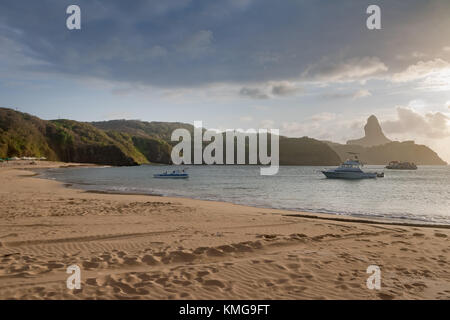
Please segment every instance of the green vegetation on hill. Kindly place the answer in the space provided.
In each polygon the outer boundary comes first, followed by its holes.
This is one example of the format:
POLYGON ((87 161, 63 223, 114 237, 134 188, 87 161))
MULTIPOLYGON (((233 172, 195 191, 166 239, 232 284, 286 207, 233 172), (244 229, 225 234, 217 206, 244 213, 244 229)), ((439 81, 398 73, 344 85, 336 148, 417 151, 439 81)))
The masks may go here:
MULTIPOLYGON (((183 123, 151 122, 146 122, 135 120, 118 120, 88 123, 62 119, 46 121, 33 116, 10 109, 0 108, 0 158, 29 156, 46 157, 51 160, 117 165, 134 165, 146 163, 157 163, 170 164, 172 147, 178 142, 171 142, 172 131, 182 127, 192 133, 194 129, 192 125, 183 123)), ((280 165, 334 165, 340 162, 339 156, 326 144, 310 138, 292 138, 280 137, 280 165)), ((248 142, 245 150, 248 152, 248 142)))
MULTIPOLYGON (((171 135, 174 130, 180 128, 187 129, 193 138, 193 125, 176 122, 172 123, 160 122, 146 122, 135 120, 111 120, 113 121, 95 122, 91 123, 98 128, 105 130, 113 130, 130 133, 136 136, 133 139, 137 148, 152 162, 164 162, 170 159, 170 154, 171 148, 178 142, 171 142, 171 135), (147 149, 144 145, 150 145, 154 148, 152 154, 159 154, 163 156, 167 150, 167 157, 162 157, 151 160, 148 155, 147 149), (154 139, 152 145, 149 141, 154 139)), ((280 153, 280 165, 335 165, 339 164, 340 160, 339 156, 327 145, 320 141, 306 137, 300 138, 289 138, 281 136, 279 141, 280 153)), ((223 134, 223 141, 224 149, 223 154, 225 160, 226 154, 226 142, 225 134, 223 134)), ((246 163, 248 163, 248 139, 246 139, 246 163)), ((237 145, 235 140, 235 163, 237 163, 237 145)), ((203 148, 209 143, 203 142, 203 148)), ((192 153, 192 163, 193 161, 193 151, 192 153)))
POLYGON ((137 136, 133 136, 132 141, 136 149, 140 152, 147 158, 149 162, 156 163, 163 163, 167 164, 171 162, 171 153, 172 147, 166 142, 158 139, 141 137, 137 136))
MULTIPOLYGON (((118 120, 88 123, 62 119, 46 121, 25 113, 18 112, 11 109, 0 108, 0 158, 29 156, 39 157, 70 162, 92 163, 114 165, 135 165, 147 163, 158 163, 167 164, 171 163, 171 154, 172 148, 177 142, 170 141, 172 132, 176 129, 181 128, 187 129, 192 135, 194 129, 192 125, 182 123, 146 122, 135 120, 118 120)), ((331 142, 324 142, 306 137, 300 138, 289 138, 281 136, 279 141, 281 165, 336 165, 348 158, 348 152, 358 152, 362 161, 369 164, 386 164, 392 160, 409 161, 424 165, 441 165, 446 164, 434 151, 423 145, 417 145, 412 142, 392 142, 367 148, 359 145, 344 145, 331 142)), ((248 139, 246 145, 246 158, 248 164, 248 139)), ((224 136, 224 158, 226 155, 226 141, 224 136)), ((235 158, 237 153, 235 144, 235 158)), ((208 145, 204 141, 203 146, 208 145)))
POLYGON ((47 122, 35 117, 9 109, 0 108, 0 157, 5 158, 15 156, 33 156, 40 157, 44 156, 53 160, 59 159, 57 155, 48 144, 45 134, 47 130, 47 122))
POLYGON ((338 165, 340 162, 340 158, 336 152, 331 149, 328 145, 320 141, 306 137, 298 138, 294 138, 280 137, 280 164, 285 165, 323 165, 321 166, 338 165))
POLYGON ((51 160, 59 160, 63 161, 118 165, 134 165, 148 162, 146 158, 134 147, 131 137, 123 134, 105 132, 96 128, 90 124, 69 120, 58 120, 46 121, 30 115, 9 109, 0 108, 0 157, 20 157, 24 156, 45 157, 51 160))
POLYGON ((173 131, 177 129, 186 129, 192 134, 194 129, 193 125, 177 122, 148 122, 137 120, 111 120, 109 121, 95 122, 91 122, 91 124, 100 129, 105 130, 112 130, 120 132, 124 132, 130 134, 134 136, 148 138, 159 139, 160 141, 171 142, 171 136, 173 131))

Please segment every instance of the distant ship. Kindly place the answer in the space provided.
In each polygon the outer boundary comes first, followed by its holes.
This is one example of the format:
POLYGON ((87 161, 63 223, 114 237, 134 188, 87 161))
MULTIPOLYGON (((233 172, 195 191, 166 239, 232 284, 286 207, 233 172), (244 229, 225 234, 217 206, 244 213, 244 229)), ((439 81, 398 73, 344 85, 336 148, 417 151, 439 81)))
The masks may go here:
POLYGON ((349 153, 355 155, 355 159, 346 161, 337 168, 323 171, 322 172, 327 178, 334 179, 370 179, 380 177, 384 177, 384 173, 370 172, 364 172, 361 168, 363 164, 359 161, 356 153, 349 153))
POLYGON ((164 173, 158 174, 154 174, 154 178, 173 179, 185 179, 189 178, 189 174, 186 173, 184 169, 182 170, 175 170, 169 173, 170 172, 165 171, 164 173))
POLYGON ((417 170, 417 165, 416 167, 415 163, 409 162, 402 162, 396 161, 392 161, 384 168, 388 169, 407 170, 417 170))

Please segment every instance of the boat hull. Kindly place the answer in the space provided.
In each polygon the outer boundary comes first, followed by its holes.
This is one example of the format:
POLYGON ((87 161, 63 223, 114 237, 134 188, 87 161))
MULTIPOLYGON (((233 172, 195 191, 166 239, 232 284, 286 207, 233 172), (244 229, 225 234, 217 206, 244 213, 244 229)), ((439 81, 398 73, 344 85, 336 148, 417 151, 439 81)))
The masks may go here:
POLYGON ((327 178, 332 179, 345 179, 352 180, 367 179, 371 179, 376 178, 377 174, 376 173, 360 172, 344 172, 326 171, 322 171, 322 172, 327 178))
POLYGON ((154 174, 154 178, 165 179, 185 179, 189 178, 189 175, 187 174, 154 174))

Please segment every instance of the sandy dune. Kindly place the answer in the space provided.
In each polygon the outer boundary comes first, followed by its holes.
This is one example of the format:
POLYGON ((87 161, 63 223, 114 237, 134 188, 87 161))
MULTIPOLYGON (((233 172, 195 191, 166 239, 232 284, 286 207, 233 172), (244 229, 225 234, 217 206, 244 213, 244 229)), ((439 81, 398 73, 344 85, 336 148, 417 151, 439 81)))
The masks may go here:
POLYGON ((39 163, 33 166, 16 164, 0 167, 0 298, 7 299, 450 299, 450 271, 448 261, 450 254, 450 229, 445 227, 426 227, 360 222, 340 217, 334 221, 333 216, 304 214, 292 216, 293 212, 248 207, 216 202, 150 196, 97 194, 66 188, 61 183, 36 178, 27 167, 59 166, 59 163, 39 163), (76 263, 81 268, 82 288, 71 290, 66 288, 66 268, 76 263), (381 290, 369 290, 366 285, 367 276, 366 270, 369 265, 378 265, 381 269, 381 290))

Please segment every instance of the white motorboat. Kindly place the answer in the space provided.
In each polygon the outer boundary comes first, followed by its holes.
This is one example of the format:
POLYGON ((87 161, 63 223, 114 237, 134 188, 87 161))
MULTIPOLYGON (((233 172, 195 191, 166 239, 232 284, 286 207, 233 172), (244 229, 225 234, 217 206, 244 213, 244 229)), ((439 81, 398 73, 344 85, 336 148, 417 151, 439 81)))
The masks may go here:
POLYGON ((338 168, 327 170, 321 171, 327 178, 334 179, 371 179, 379 177, 384 177, 384 172, 380 173, 374 172, 366 172, 361 169, 363 165, 359 160, 356 153, 349 153, 355 156, 355 159, 351 160, 348 160, 341 164, 338 168))

